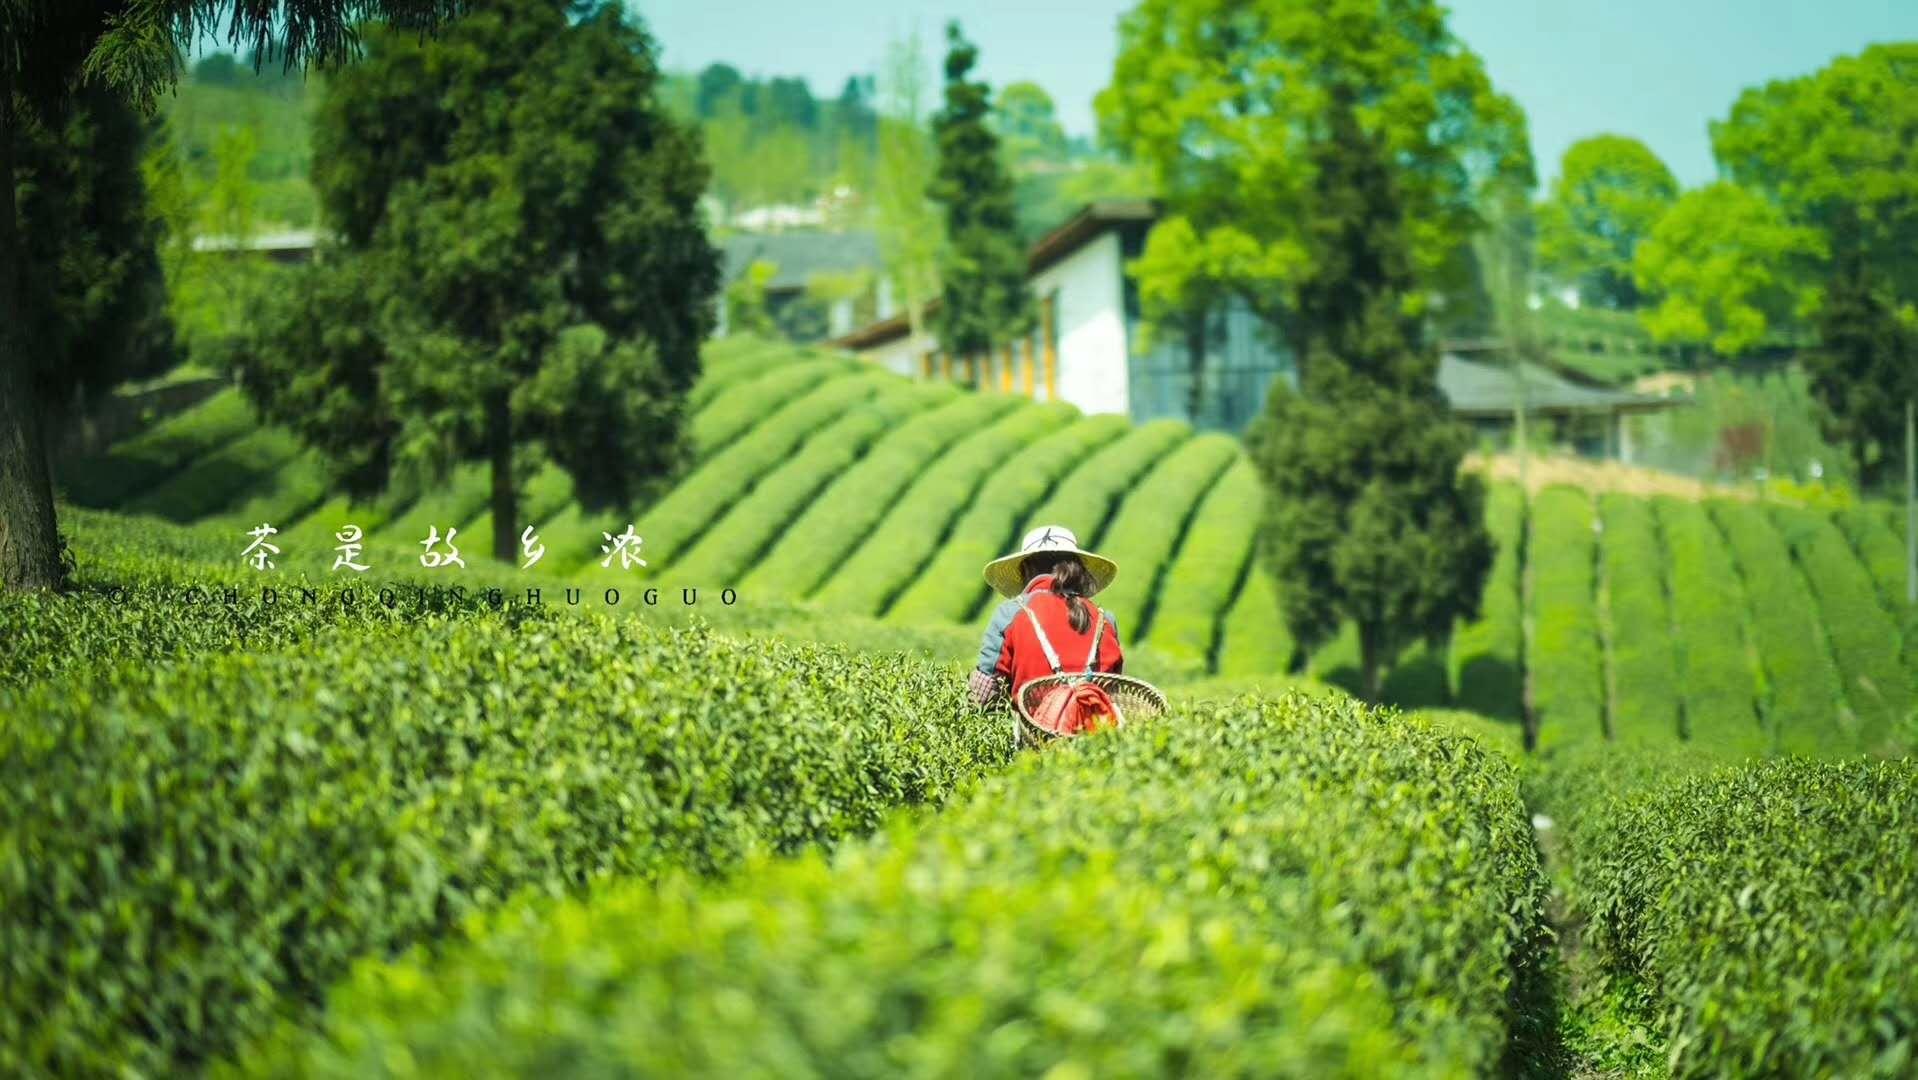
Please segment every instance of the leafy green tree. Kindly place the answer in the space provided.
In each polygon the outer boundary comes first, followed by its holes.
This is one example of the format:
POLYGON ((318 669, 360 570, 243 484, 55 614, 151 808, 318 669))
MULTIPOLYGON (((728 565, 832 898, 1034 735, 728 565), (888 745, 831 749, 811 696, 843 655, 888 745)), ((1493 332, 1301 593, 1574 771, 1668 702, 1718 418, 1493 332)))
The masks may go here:
POLYGON ((766 260, 754 260, 725 290, 727 334, 747 334, 770 338, 778 332, 767 303, 767 288, 778 273, 777 264, 766 260))
POLYGON ((1531 189, 1533 168, 1524 116, 1516 103, 1493 88, 1478 57, 1451 35, 1438 0, 1326 4, 1313 0, 1144 0, 1122 20, 1120 52, 1110 86, 1097 98, 1102 128, 1111 144, 1152 171, 1171 228, 1156 228, 1133 269, 1150 320, 1185 318, 1194 292, 1211 293, 1213 281, 1242 297, 1280 330, 1300 284, 1318 270, 1307 233, 1314 190, 1312 144, 1325 136, 1331 84, 1342 84, 1354 94, 1357 122, 1392 158, 1408 223, 1414 282, 1407 303, 1424 304, 1433 291, 1447 296, 1447 317, 1463 317, 1477 290, 1469 242, 1479 226, 1476 202, 1482 185, 1497 180, 1531 189))
POLYGON ((1307 650, 1330 638, 1347 619, 1358 627, 1363 694, 1378 701, 1385 666, 1415 638, 1443 641, 1456 619, 1474 617, 1493 549, 1482 522, 1484 494, 1479 479, 1459 472, 1470 432, 1452 418, 1437 385, 1438 352, 1423 339, 1423 326, 1410 297, 1417 288, 1410 232, 1382 141, 1365 131, 1349 96, 1333 85, 1327 137, 1312 145, 1313 185, 1304 203, 1308 216, 1301 238, 1313 269, 1297 286, 1296 317, 1302 364, 1298 389, 1279 379, 1246 441, 1268 489, 1262 545, 1279 586, 1283 615, 1296 640, 1307 650))
POLYGON ((1882 279, 1875 278, 1865 257, 1850 249, 1838 261, 1829 277, 1817 321, 1820 344, 1801 358, 1812 392, 1824 407, 1827 434, 1849 449, 1861 488, 1872 489, 1890 479, 1891 465, 1902 458, 1902 439, 1906 403, 1918 398, 1918 309, 1908 303, 1900 305, 1882 279))
POLYGON ((1832 433, 1849 440, 1864 483, 1875 481, 1902 438, 1901 394, 1912 395, 1910 377, 1886 379, 1909 371, 1909 314, 1918 303, 1918 42, 1871 46, 1856 56, 1841 57, 1815 73, 1746 90, 1725 120, 1712 124, 1713 149, 1722 169, 1741 183, 1769 198, 1792 224, 1817 230, 1823 242, 1826 306, 1816 320, 1821 346, 1812 360, 1814 391, 1830 414, 1832 433))
POLYGON ((364 59, 332 81, 316 121, 316 184, 337 250, 322 252, 266 323, 268 330, 243 361, 244 386, 267 413, 337 460, 343 486, 360 493, 385 485, 389 466, 436 472, 461 459, 491 466, 494 555, 511 561, 519 548, 519 478, 543 458, 563 467, 587 506, 626 505, 683 461, 682 401, 699 370, 699 345, 711 328, 720 264, 696 208, 708 176, 695 137, 656 107, 653 42, 614 2, 572 8, 545 0, 473 0, 464 16, 435 40, 400 31, 370 33, 364 59))
POLYGON ((995 126, 1008 160, 1015 168, 1038 163, 1061 163, 1068 157, 1067 138, 1057 119, 1053 99, 1040 85, 1030 81, 1010 83, 1001 89, 994 111, 995 126))
POLYGON ((929 194, 945 209, 947 244, 941 264, 941 305, 934 319, 941 347, 957 355, 978 355, 1026 333, 1032 323, 1031 301, 1025 285, 1025 255, 1018 235, 1016 206, 1012 185, 1001 158, 999 141, 986 122, 992 108, 988 85, 968 78, 977 60, 977 48, 965 39, 957 22, 948 25, 944 107, 933 120, 939 154, 937 172, 929 194))
POLYGON ((99 88, 87 88, 54 122, 29 122, 20 141, 15 171, 25 266, 26 337, 51 360, 37 372, 38 397, 49 418, 58 420, 125 379, 159 373, 174 361, 173 334, 166 316, 164 280, 155 250, 155 225, 139 168, 146 136, 142 119, 125 101, 99 88))
POLYGON ((327 62, 352 56, 359 21, 379 17, 415 30, 427 29, 461 5, 455 0, 279 0, 232 5, 221 0, 5 0, 0 3, 0 588, 51 588, 61 583, 58 533, 46 452, 46 384, 79 360, 36 344, 29 328, 31 268, 26 259, 19 177, 34 126, 59 127, 83 87, 91 86, 145 107, 178 80, 186 48, 223 24, 231 42, 273 47, 285 63, 327 62))
POLYGON ((1735 357, 1761 342, 1770 330, 1810 311, 1816 296, 1806 286, 1809 270, 1824 248, 1818 231, 1790 223, 1775 205, 1737 184, 1722 181, 1686 193, 1669 209, 1635 251, 1634 278, 1647 303, 1639 318, 1656 341, 1707 345, 1720 356, 1735 357))
POLYGON ((1581 140, 1567 149, 1550 195, 1539 208, 1537 224, 1540 268, 1554 280, 1578 286, 1583 302, 1619 310, 1636 308, 1640 299, 1633 273, 1634 251, 1680 194, 1677 182, 1663 162, 1638 139, 1616 135, 1600 135, 1581 140))

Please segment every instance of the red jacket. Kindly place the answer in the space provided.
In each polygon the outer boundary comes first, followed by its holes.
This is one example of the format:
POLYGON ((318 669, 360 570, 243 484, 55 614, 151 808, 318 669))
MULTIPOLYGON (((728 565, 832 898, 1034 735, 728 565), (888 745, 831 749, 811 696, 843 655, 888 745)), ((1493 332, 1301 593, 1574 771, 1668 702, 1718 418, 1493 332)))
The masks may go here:
MULTIPOLYGON (((983 639, 977 670, 1006 677, 1014 690, 1032 679, 1053 673, 1051 666, 1022 607, 1030 608, 1059 657, 1062 671, 1073 673, 1086 670, 1094 631, 1098 624, 1100 611, 1090 600, 1084 600, 1089 616, 1085 632, 1075 631, 1070 624, 1068 601, 1050 591, 1051 575, 1042 575, 1029 582, 1021 596, 1005 600, 995 611, 983 639)), ((1122 674, 1123 659, 1117 624, 1108 612, 1093 671, 1122 674)))

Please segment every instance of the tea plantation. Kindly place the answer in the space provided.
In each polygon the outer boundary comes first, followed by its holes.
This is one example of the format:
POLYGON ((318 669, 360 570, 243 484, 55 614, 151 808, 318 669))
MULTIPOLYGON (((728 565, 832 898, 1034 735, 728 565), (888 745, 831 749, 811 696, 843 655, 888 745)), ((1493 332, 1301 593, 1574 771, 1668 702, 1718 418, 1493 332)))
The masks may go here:
POLYGON ((1918 1069, 1918 767, 1912 763, 1918 620, 1902 603, 1901 523, 1886 511, 1494 487, 1487 522, 1500 547, 1477 619, 1399 659, 1381 710, 1348 699, 1349 636, 1301 656, 1256 551, 1259 480, 1230 438, 897 378, 828 353, 735 339, 714 344, 690 403, 694 461, 675 487, 618 515, 586 515, 556 470, 529 480, 524 513, 549 550, 531 570, 492 561, 486 475, 472 469, 359 506, 326 494, 323 465, 224 391, 60 471, 76 589, 0 604, 0 1075, 1496 1075, 1901 1076, 1918 1069), (1008 714, 972 708, 962 688, 988 598, 977 569, 1033 524, 1058 519, 1125 568, 1109 595, 1133 671, 1168 689, 1171 717, 1036 754, 1014 755, 1008 714), (465 570, 420 565, 427 530, 457 529, 465 570), (365 578, 330 569, 346 523, 365 530, 365 578), (278 527, 276 568, 257 572, 240 555, 259 523, 278 527), (601 546, 631 522, 648 565, 623 568, 601 546))

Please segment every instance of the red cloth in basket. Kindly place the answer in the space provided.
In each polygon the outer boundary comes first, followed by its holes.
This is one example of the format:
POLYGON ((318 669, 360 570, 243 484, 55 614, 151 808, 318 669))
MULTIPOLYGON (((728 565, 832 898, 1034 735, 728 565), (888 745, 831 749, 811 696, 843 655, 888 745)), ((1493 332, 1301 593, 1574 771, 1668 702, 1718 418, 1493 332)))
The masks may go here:
POLYGON ((1118 718, 1117 707, 1110 695, 1102 688, 1090 683, 1080 682, 1059 685, 1042 691, 1037 702, 1030 707, 1029 715, 1034 724, 1053 735, 1064 736, 1083 734, 1116 725, 1118 718))

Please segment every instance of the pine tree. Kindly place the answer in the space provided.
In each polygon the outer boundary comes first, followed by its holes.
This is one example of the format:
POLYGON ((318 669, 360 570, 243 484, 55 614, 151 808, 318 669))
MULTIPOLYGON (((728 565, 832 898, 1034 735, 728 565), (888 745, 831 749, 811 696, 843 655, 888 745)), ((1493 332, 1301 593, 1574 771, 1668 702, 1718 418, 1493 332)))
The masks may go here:
POLYGON ((968 77, 977 60, 977 48, 965 39, 957 23, 948 24, 944 106, 933 121, 940 163, 929 194, 945 207, 948 243, 940 264, 941 304, 934 321, 935 334, 945 351, 958 356, 977 356, 1025 334, 1032 325, 1032 307, 1025 283, 1025 257, 1019 238, 1013 185, 1004 167, 998 139, 989 126, 992 104, 989 86, 968 77))
POLYGON ((1312 146, 1315 169, 1308 229, 1315 269, 1300 283, 1291 330, 1299 362, 1300 386, 1275 383, 1264 414, 1248 433, 1249 448, 1268 488, 1262 531, 1266 556, 1277 579, 1284 616, 1297 641, 1307 650, 1331 637, 1346 619, 1357 624, 1361 649, 1362 694, 1377 701, 1385 666, 1417 638, 1441 640, 1457 618, 1474 614, 1493 549, 1482 524, 1483 485, 1458 471, 1470 433, 1450 416, 1437 384, 1437 352, 1424 340, 1401 202, 1380 147, 1356 123, 1349 97, 1334 96, 1323 137, 1312 146))

